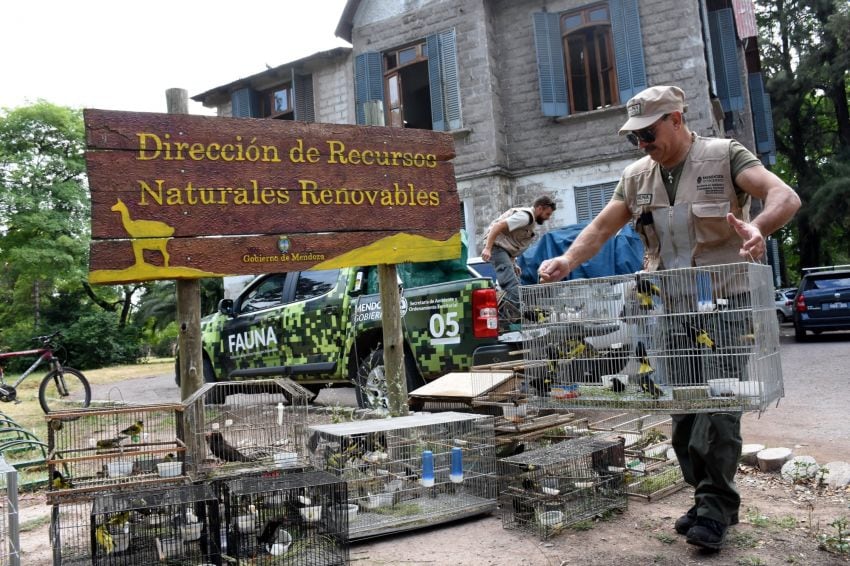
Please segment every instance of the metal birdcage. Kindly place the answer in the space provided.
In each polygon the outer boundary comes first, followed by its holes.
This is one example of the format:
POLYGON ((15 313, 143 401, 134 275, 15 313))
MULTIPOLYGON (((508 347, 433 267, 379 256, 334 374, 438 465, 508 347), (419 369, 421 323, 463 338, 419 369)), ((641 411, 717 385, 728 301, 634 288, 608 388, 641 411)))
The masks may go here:
POLYGON ((0 454, 0 566, 18 566, 20 562, 20 553, 18 495, 18 471, 6 461, 0 454))
POLYGON ((226 533, 226 555, 233 561, 244 563, 303 565, 317 566, 347 564, 349 555, 348 529, 350 513, 346 483, 330 473, 312 471, 297 473, 288 473, 278 478, 248 477, 228 482, 223 486, 224 522, 226 533))
POLYGON ((349 523, 349 532, 352 540, 418 528, 491 511, 496 507, 495 457, 493 417, 484 415, 445 412, 338 424, 310 426, 308 444, 311 462, 317 468, 326 470, 347 482, 349 501, 356 510, 349 523))
POLYGON ((577 438, 500 460, 499 469, 505 485, 499 496, 504 528, 525 530, 545 539, 578 522, 615 509, 624 509, 627 504, 624 477, 626 469, 624 448, 620 440, 610 440, 595 436, 577 438))
POLYGON ((183 434, 183 405, 179 404, 143 405, 128 407, 78 410, 72 413, 76 418, 67 420, 68 413, 53 413, 46 415, 47 425, 49 458, 47 462, 50 479, 48 497, 51 503, 84 494, 130 487, 137 490, 140 485, 154 486, 182 481, 184 470, 183 462, 186 450, 181 438, 183 434))
POLYGON ((207 485, 181 485, 162 489, 130 491, 119 494, 102 494, 95 498, 87 526, 93 564, 137 566, 167 563, 221 565, 219 504, 207 485))
POLYGON ((772 275, 769 265, 737 263, 526 286, 520 289, 523 308, 535 321, 523 323, 529 339, 525 341, 525 378, 532 406, 553 409, 593 408, 687 413, 726 410, 740 411, 763 410, 783 396, 778 324, 774 313, 772 275))
POLYGON ((186 424, 187 468, 193 479, 206 479, 231 476, 238 473, 272 468, 291 469, 303 468, 305 463, 304 438, 310 392, 287 378, 226 382, 206 384, 185 402, 186 424))
POLYGON ((67 566, 88 565, 92 564, 91 531, 90 525, 93 496, 82 494, 72 499, 67 498, 51 506, 50 543, 52 547, 53 561, 54 566, 67 566))

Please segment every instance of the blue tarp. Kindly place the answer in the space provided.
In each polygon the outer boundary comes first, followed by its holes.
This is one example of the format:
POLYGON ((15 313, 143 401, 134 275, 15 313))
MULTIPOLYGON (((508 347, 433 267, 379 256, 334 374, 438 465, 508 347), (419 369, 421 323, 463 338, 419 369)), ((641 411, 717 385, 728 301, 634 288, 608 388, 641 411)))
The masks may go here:
MULTIPOLYGON (((573 270, 567 279, 581 279, 634 273, 642 269, 644 249, 639 237, 630 225, 626 225, 620 232, 606 242, 597 255, 573 270)), ((563 254, 570 246, 587 223, 579 223, 547 232, 533 245, 518 258, 517 262, 521 269, 521 284, 525 285, 537 283, 537 272, 539 265, 545 260, 563 254)))

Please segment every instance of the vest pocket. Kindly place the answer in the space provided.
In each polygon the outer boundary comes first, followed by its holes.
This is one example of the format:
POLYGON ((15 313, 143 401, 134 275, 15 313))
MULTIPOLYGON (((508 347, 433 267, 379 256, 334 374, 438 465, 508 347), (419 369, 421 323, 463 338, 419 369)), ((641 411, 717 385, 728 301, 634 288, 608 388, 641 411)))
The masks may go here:
POLYGON ((726 220, 726 216, 730 211, 730 204, 727 200, 722 202, 692 202, 692 210, 695 236, 697 244, 710 245, 723 243, 733 235, 733 230, 726 220))

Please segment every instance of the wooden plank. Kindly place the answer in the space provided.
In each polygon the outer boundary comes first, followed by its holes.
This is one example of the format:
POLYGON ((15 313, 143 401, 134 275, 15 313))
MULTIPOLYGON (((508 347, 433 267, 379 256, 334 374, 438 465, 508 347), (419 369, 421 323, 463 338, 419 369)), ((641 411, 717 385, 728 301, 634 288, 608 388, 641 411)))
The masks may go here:
POLYGON ((451 372, 411 392, 410 397, 426 397, 430 399, 453 400, 463 400, 470 401, 474 398, 487 393, 507 384, 512 388, 511 381, 514 376, 513 372, 451 372))

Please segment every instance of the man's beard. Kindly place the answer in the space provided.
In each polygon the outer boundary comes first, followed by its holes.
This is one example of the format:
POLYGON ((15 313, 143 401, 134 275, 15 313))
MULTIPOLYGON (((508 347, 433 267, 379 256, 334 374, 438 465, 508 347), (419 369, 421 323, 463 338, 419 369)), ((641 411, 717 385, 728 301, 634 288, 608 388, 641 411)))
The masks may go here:
POLYGON ((546 220, 539 216, 535 216, 535 220, 538 225, 542 225, 545 221, 546 220))

